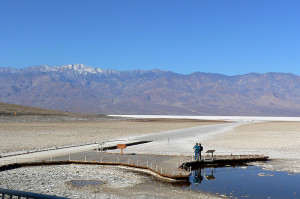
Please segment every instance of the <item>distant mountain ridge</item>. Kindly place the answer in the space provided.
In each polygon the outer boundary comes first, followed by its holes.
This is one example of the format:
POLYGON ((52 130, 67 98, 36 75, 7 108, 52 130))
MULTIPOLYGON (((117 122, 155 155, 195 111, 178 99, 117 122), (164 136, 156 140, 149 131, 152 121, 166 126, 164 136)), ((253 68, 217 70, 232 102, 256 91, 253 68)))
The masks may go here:
POLYGON ((24 69, 6 68, 0 68, 0 102, 11 103, 72 112, 111 114, 156 114, 179 115, 240 115, 273 116, 300 116, 300 77, 294 74, 282 73, 268 73, 264 74, 252 73, 243 75, 229 76, 219 74, 198 72, 187 75, 178 74, 170 71, 163 71, 156 69, 149 71, 138 70, 128 71, 107 70, 90 67, 80 64, 73 65, 53 66, 32 66, 24 69))

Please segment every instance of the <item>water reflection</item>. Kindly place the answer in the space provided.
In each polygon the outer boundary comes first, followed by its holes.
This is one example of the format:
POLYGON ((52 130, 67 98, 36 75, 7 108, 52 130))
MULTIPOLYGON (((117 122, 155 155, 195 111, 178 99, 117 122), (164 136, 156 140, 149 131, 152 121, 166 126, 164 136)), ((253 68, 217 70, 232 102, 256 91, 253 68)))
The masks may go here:
POLYGON ((210 173, 210 175, 208 170, 205 174, 205 168, 204 171, 204 175, 207 180, 215 180, 216 179, 214 175, 213 174, 213 168, 212 168, 210 173))
POLYGON ((291 175, 286 172, 268 171, 256 166, 230 166, 226 167, 197 168, 195 167, 191 174, 189 181, 191 183, 189 187, 183 187, 183 188, 195 191, 201 191, 214 193, 231 198, 242 198, 246 197, 255 198, 300 198, 300 175, 298 174, 291 175))
POLYGON ((193 177, 194 175, 193 180, 194 184, 195 182, 195 185, 201 184, 202 180, 203 180, 203 176, 201 174, 201 168, 198 169, 193 171, 192 172, 193 177))

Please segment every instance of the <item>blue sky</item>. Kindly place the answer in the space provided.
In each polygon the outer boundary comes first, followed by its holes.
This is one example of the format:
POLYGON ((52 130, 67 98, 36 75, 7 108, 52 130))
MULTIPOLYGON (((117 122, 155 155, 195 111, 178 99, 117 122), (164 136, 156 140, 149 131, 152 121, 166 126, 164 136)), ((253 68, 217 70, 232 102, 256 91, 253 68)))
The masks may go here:
POLYGON ((273 0, 151 0, 86 0, 0 0, 0 67, 9 67, 22 68, 34 65, 50 65, 55 66, 80 63, 94 67, 119 70, 131 70, 136 69, 149 70, 156 68, 186 74, 198 71, 203 72, 223 73, 229 75, 245 74, 251 72, 263 73, 268 72, 283 72, 300 74, 300 1, 296 0, 281 1, 273 0))

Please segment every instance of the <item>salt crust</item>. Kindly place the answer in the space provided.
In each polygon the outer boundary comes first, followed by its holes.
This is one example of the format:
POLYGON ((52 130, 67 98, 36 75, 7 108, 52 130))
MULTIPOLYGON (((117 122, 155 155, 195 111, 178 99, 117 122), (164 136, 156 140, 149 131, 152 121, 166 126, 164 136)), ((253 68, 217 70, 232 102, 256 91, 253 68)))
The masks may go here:
POLYGON ((96 165, 58 165, 54 166, 46 166, 24 167, 0 172, 0 188, 14 189, 59 196, 73 198, 109 198, 113 199, 132 198, 140 199, 145 198, 150 198, 152 199, 159 198, 218 198, 219 197, 209 194, 191 192, 187 190, 182 190, 165 183, 155 180, 150 177, 121 167, 117 167, 96 165), (95 180, 105 182, 101 185, 90 185, 79 187, 74 186, 69 182, 73 180, 95 180))

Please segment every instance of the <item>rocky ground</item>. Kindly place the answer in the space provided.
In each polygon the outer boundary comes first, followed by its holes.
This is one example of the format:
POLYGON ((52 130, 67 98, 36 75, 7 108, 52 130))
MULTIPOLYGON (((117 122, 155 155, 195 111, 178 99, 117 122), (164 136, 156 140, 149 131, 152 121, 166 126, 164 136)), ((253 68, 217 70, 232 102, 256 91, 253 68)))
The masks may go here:
POLYGON ((125 168, 94 165, 58 165, 56 166, 46 166, 24 167, 0 172, 0 187, 3 188, 21 190, 38 193, 74 198, 106 198, 113 199, 134 198, 138 199, 143 198, 149 198, 153 199, 158 198, 166 199, 183 198, 218 198, 216 195, 194 192, 181 189, 170 184, 159 181, 150 176, 141 174, 125 168), (72 184, 72 181, 76 181, 78 180, 100 181, 104 184, 96 185, 76 186, 72 184))

